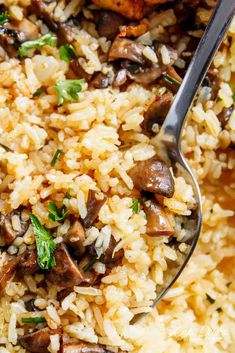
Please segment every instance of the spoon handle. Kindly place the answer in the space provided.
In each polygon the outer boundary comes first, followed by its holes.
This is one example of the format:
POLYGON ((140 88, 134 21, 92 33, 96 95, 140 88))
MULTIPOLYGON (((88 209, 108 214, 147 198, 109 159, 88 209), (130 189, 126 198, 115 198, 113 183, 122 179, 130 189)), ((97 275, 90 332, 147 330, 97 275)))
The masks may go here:
POLYGON ((235 13, 235 0, 219 0, 216 7, 209 24, 208 25, 200 42, 193 58, 178 92, 162 127, 160 133, 161 139, 172 143, 172 145, 179 146, 181 132, 185 119, 187 113, 192 103, 194 97, 210 65, 215 53, 223 39, 235 13))

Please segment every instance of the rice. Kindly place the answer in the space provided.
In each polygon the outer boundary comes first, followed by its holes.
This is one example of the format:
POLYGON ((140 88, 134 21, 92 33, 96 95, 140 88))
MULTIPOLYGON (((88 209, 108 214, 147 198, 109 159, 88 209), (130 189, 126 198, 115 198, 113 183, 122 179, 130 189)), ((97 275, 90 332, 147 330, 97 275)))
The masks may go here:
MULTIPOLYGON (((112 259, 120 250, 125 252, 121 262, 111 269, 99 259, 91 266, 94 272, 102 277, 100 284, 91 286, 76 285, 60 299, 62 287, 49 283, 46 274, 26 275, 19 281, 17 277, 8 282, 0 300, 0 353, 24 353, 24 349, 18 344, 18 340, 26 331, 21 319, 29 314, 26 307, 29 300, 34 299, 34 305, 54 333, 50 335, 49 352, 56 353, 60 351, 63 343, 84 341, 106 345, 108 350, 117 353, 121 350, 134 353, 160 353, 233 352, 235 342, 234 257, 235 245, 234 241, 235 159, 234 151, 235 133, 235 114, 234 110, 223 127, 219 116, 221 112, 232 105, 234 92, 235 24, 234 20, 223 45, 215 56, 214 63, 220 83, 217 100, 211 99, 211 90, 201 91, 188 115, 188 120, 183 132, 182 149, 199 182, 203 198, 203 228, 197 249, 183 273, 158 306, 152 311, 151 307, 156 297, 156 288, 162 288, 166 283, 168 266, 176 266, 182 262, 182 254, 187 253, 190 225, 184 219, 193 214, 195 203, 193 190, 182 177, 174 175, 175 192, 172 198, 162 198, 162 202, 169 217, 169 222, 175 229, 175 236, 181 243, 178 250, 172 248, 167 236, 151 237, 146 234, 147 219, 141 205, 139 212, 133 213, 133 200, 140 197, 129 174, 130 169, 138 162, 147 160, 155 156, 154 138, 145 134, 142 127, 146 110, 158 95, 164 94, 167 88, 154 85, 148 88, 132 82, 124 91, 110 86, 103 89, 91 89, 84 83, 78 101, 65 103, 58 107, 54 85, 60 80, 66 80, 69 70, 68 64, 61 60, 57 48, 45 47, 33 56, 23 60, 2 58, 0 67, 0 214, 7 214, 19 207, 30 207, 23 215, 25 222, 33 212, 51 232, 57 245, 63 242, 72 224, 69 218, 60 223, 48 219, 48 199, 58 206, 64 204, 69 213, 84 220, 88 213, 87 202, 90 190, 96 191, 97 199, 105 201, 98 214, 98 221, 85 232, 85 246, 93 245, 98 255, 105 253, 112 236, 117 243, 112 254, 112 259), (50 164, 58 148, 63 151, 55 166, 50 164), (136 314, 149 314, 136 324, 131 321, 136 314), (46 91, 36 98, 32 95, 42 86, 46 91), (57 329, 62 330, 62 339, 57 329)), ((172 62, 167 42, 175 43, 178 55, 185 54, 175 62, 175 66, 183 70, 191 53, 186 51, 190 38, 186 35, 179 38, 173 27, 177 22, 177 15, 173 9, 154 11, 149 17, 149 30, 138 38, 137 42, 146 45, 143 54, 147 61, 156 64, 160 61, 167 66, 172 62), (157 39, 161 44, 159 58, 154 50, 153 43, 157 39)), ((99 37, 94 25, 92 7, 82 9, 87 23, 84 28, 73 33, 73 44, 81 66, 89 76, 98 72, 114 76, 112 64, 101 60, 99 54, 101 48, 106 55, 112 42, 99 37)), ((22 254, 26 249, 35 250, 35 236, 30 225, 24 235, 17 237, 7 250, 0 253, 0 265, 2 269, 8 255, 22 254)), ((63 22, 80 11, 83 6, 83 1, 72 1, 48 4, 54 12, 57 20, 63 22)), ((6 1, 11 16, 19 22, 30 1, 6 1)), ((203 24, 208 21, 210 11, 199 8, 196 16, 203 24)), ((20 232, 21 227, 19 216, 13 215, 12 220, 13 231, 20 232)), ((155 124, 153 129, 156 133, 161 126, 155 124)))

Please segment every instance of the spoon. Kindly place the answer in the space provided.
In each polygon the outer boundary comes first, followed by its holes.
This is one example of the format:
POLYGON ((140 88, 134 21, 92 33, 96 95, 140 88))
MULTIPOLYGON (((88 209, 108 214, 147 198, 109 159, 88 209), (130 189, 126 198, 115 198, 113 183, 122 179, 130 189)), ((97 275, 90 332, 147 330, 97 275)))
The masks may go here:
MULTIPOLYGON (((185 216, 185 222, 188 233, 187 238, 179 241, 175 238, 169 245, 176 250, 179 256, 179 261, 176 263, 169 260, 167 270, 164 276, 164 284, 156 286, 156 298, 153 307, 164 297, 182 272, 192 255, 198 240, 200 234, 202 221, 202 204, 199 186, 191 170, 183 156, 180 149, 181 135, 187 113, 191 105, 201 83, 224 36, 235 13, 235 0, 219 0, 209 23, 200 42, 175 99, 165 120, 158 135, 155 137, 154 142, 157 147, 159 156, 171 166, 178 176, 182 176, 193 189, 196 202, 196 206, 191 215, 185 216), (182 243, 187 244, 187 251, 182 251, 182 243)), ((133 322, 135 322, 142 316, 141 314, 134 317, 133 322)))

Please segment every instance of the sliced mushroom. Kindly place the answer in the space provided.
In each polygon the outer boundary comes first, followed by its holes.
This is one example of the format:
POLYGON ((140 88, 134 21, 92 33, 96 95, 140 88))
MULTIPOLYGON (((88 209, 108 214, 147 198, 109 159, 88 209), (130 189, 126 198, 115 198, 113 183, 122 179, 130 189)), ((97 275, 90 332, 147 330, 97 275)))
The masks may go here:
POLYGON ((122 249, 114 253, 114 250, 118 243, 113 236, 111 236, 109 244, 106 250, 105 251, 103 256, 102 256, 100 261, 106 264, 116 263, 118 261, 123 258, 124 254, 124 250, 122 249))
POLYGON ((105 88, 107 88, 110 84, 111 81, 109 77, 100 72, 99 72, 95 74, 90 84, 96 88, 100 89, 105 88))
POLYGON ((144 19, 139 23, 135 25, 132 25, 124 26, 121 28, 121 32, 119 35, 119 37, 138 37, 142 35, 148 31, 149 27, 149 23, 148 21, 144 19))
POLYGON ((61 353, 107 353, 107 352, 102 346, 85 342, 69 342, 71 343, 66 343, 62 344, 61 349, 61 353))
POLYGON ((144 203, 144 210, 146 214, 147 220, 147 229, 146 231, 149 236, 170 236, 174 235, 174 230, 172 226, 169 221, 168 215, 165 212, 162 206, 161 206, 154 200, 149 200, 144 203))
POLYGON ((169 169, 165 163, 161 160, 154 157, 148 160, 138 162, 129 172, 129 174, 132 179, 134 184, 137 189, 147 191, 164 196, 170 198, 174 195, 174 180, 169 169))
POLYGON ((159 59, 162 63, 164 65, 168 65, 172 66, 178 58, 178 54, 177 50, 176 50, 170 46, 165 44, 156 44, 155 48, 156 50, 157 55, 159 59), (164 46, 166 50, 167 49, 168 54, 169 58, 169 62, 167 63, 164 62, 163 57, 163 53, 162 55, 163 49, 164 46))
POLYGON ((0 235, 5 238, 6 245, 10 245, 17 238, 15 237, 21 236, 26 232, 29 226, 29 220, 25 221, 22 216, 22 211, 23 210, 19 209, 13 211, 6 216, 0 215, 0 235))
POLYGON ((79 271, 82 273, 83 279, 83 285, 86 284, 87 284, 90 286, 94 285, 96 283, 99 276, 92 268, 93 264, 94 264, 96 259, 93 257, 89 255, 85 255, 82 259, 78 264, 79 271))
POLYGON ((25 303, 25 307, 28 312, 32 312, 37 311, 37 308, 34 303, 35 301, 35 299, 31 299, 26 302, 25 303))
POLYGON ((39 37, 38 28, 34 23, 25 18, 23 20, 18 23, 17 29, 25 34, 26 38, 26 40, 33 40, 38 38, 39 37))
POLYGON ((25 335, 19 338, 19 342, 23 348, 24 348, 28 351, 34 353, 47 353, 49 352, 48 347, 50 344, 50 336, 53 335, 57 334, 61 334, 61 330, 60 329, 56 330, 52 330, 47 327, 25 335))
POLYGON ((223 129, 225 129, 226 126, 231 116, 231 115, 235 108, 234 105, 233 105, 228 108, 226 108, 224 107, 222 111, 218 114, 218 118, 220 122, 223 129))
POLYGON ((81 223, 77 220, 76 220, 70 228, 68 232, 64 238, 65 243, 73 248, 74 252, 75 255, 79 257, 83 255, 85 251, 84 241, 85 239, 85 232, 83 227, 81 223))
POLYGON ((16 270, 20 260, 18 256, 17 258, 12 259, 5 263, 1 271, 0 276, 0 292, 5 289, 7 282, 9 282, 14 277, 15 273, 16 270))
POLYGON ((77 285, 78 285, 83 282, 84 279, 82 273, 81 273, 71 257, 65 245, 63 243, 59 245, 58 246, 55 252, 56 266, 53 267, 50 271, 47 278, 51 282, 59 286, 64 287, 71 287, 77 285))
POLYGON ((4 27, 0 27, 0 45, 6 50, 7 54, 11 57, 17 57, 18 55, 18 49, 22 42, 23 43, 26 39, 25 34, 21 31, 16 30, 11 28, 4 27))
POLYGON ((144 1, 142 0, 92 0, 94 4, 98 7, 114 11, 122 15, 127 18, 132 19, 137 19, 137 20, 142 18, 144 13, 144 1))
POLYGON ((144 131, 151 134, 154 133, 152 129, 154 124, 158 124, 160 126, 162 125, 166 117, 171 105, 173 98, 173 97, 172 93, 168 92, 161 96, 157 96, 155 100, 148 108, 144 115, 144 120, 142 124, 144 131))
POLYGON ((37 262, 37 254, 36 250, 34 251, 26 250, 23 254, 19 256, 20 258, 19 264, 18 267, 18 273, 23 276, 26 275, 32 275, 40 271, 40 268, 37 262))
POLYGON ((112 45, 109 52, 109 60, 111 61, 119 59, 127 59, 131 61, 135 62, 139 64, 144 64, 146 61, 142 53, 145 47, 145 46, 134 41, 126 38, 116 38, 112 44, 112 45))
POLYGON ((35 14, 44 21, 49 28, 54 31, 58 30, 58 24, 54 21, 51 7, 49 7, 47 2, 42 0, 32 0, 31 5, 32 12, 35 14))
POLYGON ((88 83, 91 80, 92 76, 93 75, 90 75, 84 70, 79 61, 79 57, 78 59, 74 59, 70 61, 70 67, 71 69, 78 78, 84 78, 88 83))
POLYGON ((85 228, 88 228, 92 226, 98 216, 100 210, 106 200, 106 198, 102 199, 102 200, 97 198, 97 195, 95 191, 93 190, 89 190, 88 196, 87 207, 87 214, 83 221, 85 228))
POLYGON ((95 17, 94 19, 97 24, 97 30, 99 34, 101 37, 105 37, 110 40, 114 39, 119 32, 119 30, 120 26, 124 25, 126 21, 124 17, 112 11, 102 10, 100 10, 95 12, 95 17))
POLYGON ((141 65, 132 62, 128 60, 126 60, 122 62, 121 66, 127 70, 128 77, 135 81, 136 82, 145 85, 147 85, 153 82, 157 79, 162 76, 162 75, 165 70, 165 66, 164 66, 157 64, 149 64, 141 66, 141 65))

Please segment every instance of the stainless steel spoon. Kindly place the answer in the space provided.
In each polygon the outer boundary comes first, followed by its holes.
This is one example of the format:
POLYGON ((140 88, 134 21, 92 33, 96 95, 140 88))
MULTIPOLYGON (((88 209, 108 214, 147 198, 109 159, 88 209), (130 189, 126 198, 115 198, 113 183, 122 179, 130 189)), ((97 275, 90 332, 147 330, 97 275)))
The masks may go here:
MULTIPOLYGON (((169 261, 163 285, 156 288, 157 297, 153 305, 154 306, 161 300, 172 286, 182 272, 193 253, 198 240, 201 228, 202 219, 201 200, 200 190, 197 182, 191 170, 183 156, 180 149, 181 135, 187 113, 191 105, 199 87, 212 61, 213 57, 221 42, 230 24, 235 13, 235 0, 219 0, 211 19, 198 46, 184 79, 161 129, 155 140, 159 154, 177 173, 177 175, 183 176, 187 183, 191 185, 194 191, 194 196, 197 203, 196 207, 191 216, 186 217, 185 222, 186 226, 191 234, 180 242, 175 239, 170 245, 177 250, 180 259, 178 263, 169 261), (186 252, 181 252, 179 247, 182 242, 188 244, 186 252)), ((134 323, 139 317, 136 316, 133 321, 134 323)))

